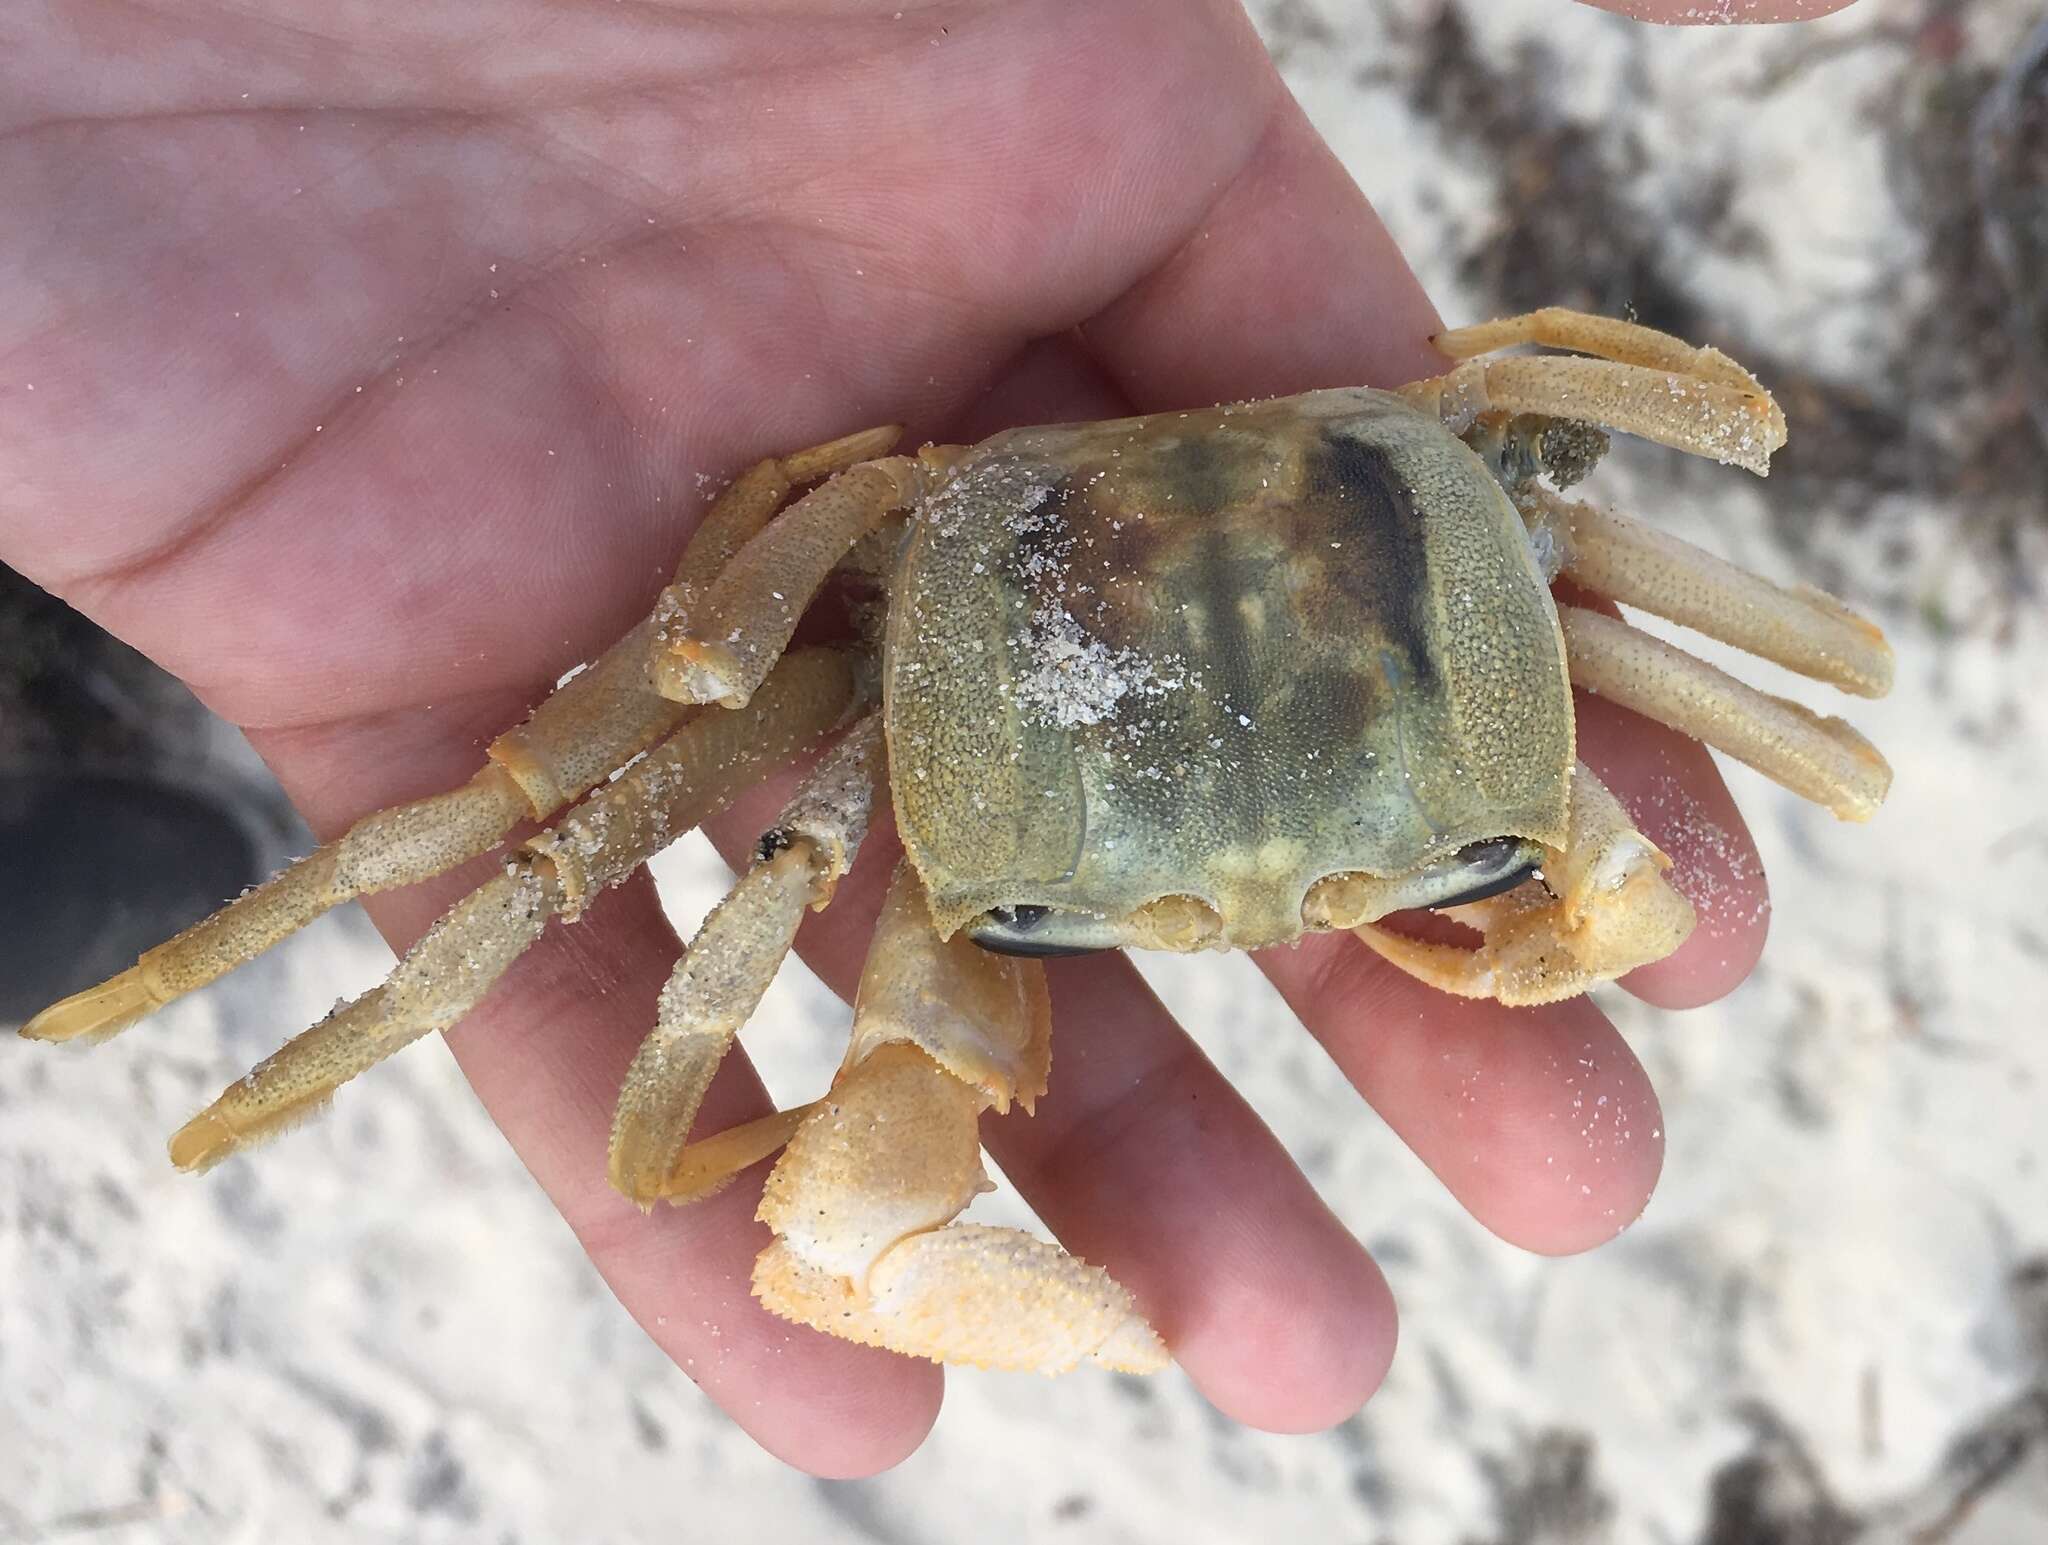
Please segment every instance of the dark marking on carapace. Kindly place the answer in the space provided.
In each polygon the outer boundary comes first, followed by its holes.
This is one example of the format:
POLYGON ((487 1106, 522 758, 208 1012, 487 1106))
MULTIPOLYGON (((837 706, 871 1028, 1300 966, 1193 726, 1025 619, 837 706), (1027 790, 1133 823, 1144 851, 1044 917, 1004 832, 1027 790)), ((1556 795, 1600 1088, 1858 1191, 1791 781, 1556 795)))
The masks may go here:
POLYGON ((1328 574, 1332 585, 1378 622, 1389 642, 1400 652, 1410 680, 1432 696, 1439 690, 1437 662, 1430 642, 1428 557, 1422 517, 1409 490, 1384 450, 1345 435, 1326 431, 1307 453, 1304 504, 1326 511, 1332 529, 1344 530, 1343 547, 1330 555, 1328 574))
POLYGON ((1209 699, 1221 715, 1257 713, 1263 702, 1266 684, 1261 678, 1272 654, 1270 640, 1252 636, 1239 605, 1247 598, 1259 594, 1269 564, 1241 556, 1228 533, 1209 527, 1195 536, 1187 588, 1203 611, 1208 643, 1202 654, 1209 699))
POLYGON ((1155 478, 1159 485, 1174 490, 1184 505, 1200 512, 1216 512, 1229 508, 1243 497, 1243 457, 1230 454, 1211 434, 1192 434, 1155 453, 1155 478))

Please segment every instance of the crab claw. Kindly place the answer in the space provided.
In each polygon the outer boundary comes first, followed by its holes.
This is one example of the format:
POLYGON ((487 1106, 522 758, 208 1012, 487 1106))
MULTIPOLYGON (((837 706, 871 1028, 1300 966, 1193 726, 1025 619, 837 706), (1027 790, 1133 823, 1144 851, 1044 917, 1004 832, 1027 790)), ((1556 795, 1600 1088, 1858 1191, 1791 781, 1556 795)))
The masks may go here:
POLYGON ((1534 1005, 1562 1000, 1673 953, 1689 936, 1696 922, 1693 906, 1666 881, 1671 860, 1634 829, 1620 803, 1581 763, 1573 777, 1571 822, 1566 848, 1554 852, 1542 875, 1497 896, 1445 910, 1445 915, 1479 930, 1484 942, 1476 949, 1421 941, 1369 924, 1352 930, 1374 952, 1429 984, 1456 995, 1493 998, 1508 1005, 1534 1005))
POLYGON ((754 1267, 754 1291, 773 1313, 835 1335, 914 1356, 1022 1371, 1061 1372, 1086 1361, 1133 1373, 1157 1370, 1171 1359, 1129 1292, 1102 1269, 1021 1230, 954 1221, 977 1194, 990 1188, 981 1160, 977 1118, 984 1109, 1028 1104, 1046 1087, 1051 1005, 1040 964, 986 953, 960 934, 942 941, 931 924, 923 888, 906 860, 890 885, 862 979, 849 1054, 829 1094, 809 1112, 765 1185, 759 1216, 777 1235, 754 1267))

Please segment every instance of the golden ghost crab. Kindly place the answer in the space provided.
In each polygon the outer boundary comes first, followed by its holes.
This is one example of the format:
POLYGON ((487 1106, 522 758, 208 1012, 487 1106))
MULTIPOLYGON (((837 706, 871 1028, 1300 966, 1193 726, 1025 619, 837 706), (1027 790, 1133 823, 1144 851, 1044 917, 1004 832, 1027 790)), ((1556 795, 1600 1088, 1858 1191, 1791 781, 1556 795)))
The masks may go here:
POLYGON ((1620 430, 1763 473, 1786 431, 1769 393, 1726 356, 1636 325, 1552 309, 1442 335, 1452 371, 1393 391, 1346 390, 1115 422, 1013 430, 976 445, 890 455, 896 431, 874 430, 753 467, 714 501, 653 614, 489 747, 485 767, 462 789, 376 814, 100 985, 49 1008, 24 1030, 44 1040, 110 1033, 251 958, 339 901, 424 879, 496 847, 519 821, 555 818, 410 948, 386 982, 288 1043, 172 1137, 172 1162, 199 1171, 317 1107, 341 1084, 421 1035, 456 1022, 555 916, 566 920, 764 773, 838 735, 682 957, 624 1084, 610 1143, 611 1181, 638 1204, 695 1199, 779 1150, 758 1214, 776 1236, 755 1265, 755 1291, 774 1312, 839 1336, 941 1360, 1056 1371, 1085 1360, 1133 1371, 1161 1366, 1166 1349, 1109 1274, 1028 1233, 955 1221, 984 1183, 976 1117, 1044 1092, 1051 1023, 1039 955, 1110 947, 1251 949, 1339 928, 1433 985, 1516 1004, 1552 1001, 1671 953, 1694 924, 1660 854, 1575 754, 1574 682, 1724 750, 1851 820, 1871 814, 1890 781, 1883 759, 1847 725, 1762 693, 1607 614, 1553 601, 1551 579, 1654 613, 1855 694, 1886 692, 1891 654, 1877 629, 1819 591, 1782 589, 1624 517, 1558 497, 1620 430), (699 1097, 787 953, 804 910, 828 904, 886 777, 904 849, 867 955, 846 1059, 824 1099, 691 1142, 699 1097), (799 618, 836 569, 864 566, 885 580, 886 610, 854 648, 789 648, 799 618), (1378 922, 1414 906, 1449 909, 1484 939, 1475 949, 1419 941, 1378 922), (1501 357, 1519 343, 1571 351, 1501 357))

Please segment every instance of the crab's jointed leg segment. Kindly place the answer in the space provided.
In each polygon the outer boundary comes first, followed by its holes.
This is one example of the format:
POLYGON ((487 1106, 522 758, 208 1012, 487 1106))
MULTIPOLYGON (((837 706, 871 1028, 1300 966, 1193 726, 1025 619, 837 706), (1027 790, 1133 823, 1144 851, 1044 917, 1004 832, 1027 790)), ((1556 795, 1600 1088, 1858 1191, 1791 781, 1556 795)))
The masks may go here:
POLYGON ((1398 394, 1423 411, 1437 413, 1452 432, 1462 434, 1484 415, 1537 415, 1592 422, 1766 476, 1770 455, 1785 442, 1785 420, 1768 394, 1714 380, 1608 360, 1556 355, 1468 360, 1444 375, 1398 388, 1398 394))
MULTIPOLYGON (((691 1201, 781 1144, 758 1150, 730 1134, 684 1149, 698 1105, 738 1031, 750 1019, 790 949, 804 910, 826 906, 838 879, 847 871, 863 837, 882 760, 881 716, 871 713, 818 764, 762 843, 755 863, 707 918, 661 994, 655 1027, 642 1044, 625 1078, 610 1138, 609 1171, 614 1187, 644 1207, 659 1199, 691 1201)), ((784 1121, 782 1141, 795 1126, 784 1121)))
POLYGON ((575 919, 601 889, 618 882, 773 766, 798 754, 859 707, 865 683, 854 663, 834 650, 803 650, 786 657, 745 712, 698 716, 551 830, 527 842, 502 873, 461 900, 409 950, 386 983, 334 1011, 235 1084, 171 1139, 171 1158, 182 1169, 202 1169, 318 1108, 337 1086, 429 1031, 451 1027, 476 1004, 554 915, 575 919))
MULTIPOLYGON (((526 722, 490 744, 487 765, 457 789, 368 815, 345 833, 140 958, 136 966, 44 1010, 22 1027, 25 1037, 52 1040, 110 1036, 173 1000, 209 984, 344 902, 429 878, 494 849, 522 819, 545 820, 675 728, 692 710, 659 694, 646 679, 655 621, 650 617, 537 705, 526 722)), ((831 475, 890 449, 901 431, 889 425, 756 465, 715 500, 691 538, 674 577, 677 584, 703 585, 772 517, 794 485, 831 475)))
POLYGON ((1843 820, 1865 820, 1875 813, 1890 787, 1891 771, 1883 756, 1845 720, 1818 715, 1799 704, 1758 691, 1697 657, 1614 618, 1578 607, 1559 606, 1569 674, 1575 684, 1668 725, 1757 769, 1787 788, 1826 807, 1843 820))
POLYGON ((664 598, 652 613, 537 707, 526 723, 493 741, 488 754, 516 777, 532 802, 534 819, 544 819, 592 789, 637 754, 664 737, 696 711, 694 705, 675 701, 656 690, 648 672, 659 620, 672 593, 710 586, 739 549, 773 519, 795 486, 833 475, 892 447, 901 432, 897 426, 881 426, 752 466, 718 495, 692 533, 664 598))
POLYGON ((678 702, 742 706, 787 645, 797 623, 831 570, 861 538, 915 501, 928 485, 927 464, 914 457, 892 457, 856 465, 811 491, 741 547, 710 585, 677 584, 665 592, 656 610, 656 638, 649 668, 656 689, 678 702))
POLYGON ((982 1104, 1005 1113, 1014 1100, 1030 1113, 1046 1087, 1050 1062, 1050 1004, 1040 963, 993 954, 972 944, 963 933, 942 941, 934 931, 921 880, 906 858, 896 869, 872 934, 857 995, 853 1029, 840 1076, 848 1074, 877 1047, 898 1041, 916 1046, 976 1092, 982 1104))
POLYGON ((701 1200, 721 1191, 741 1171, 780 1152, 821 1101, 777 1111, 685 1146, 660 1184, 658 1198, 678 1205, 701 1200))
POLYGON ((1582 763, 1573 774, 1570 824, 1565 848, 1552 852, 1543 874, 1498 897, 1445 910, 1447 915, 1480 931, 1484 942, 1476 949, 1419 941, 1370 924, 1353 929, 1357 937, 1388 961, 1437 988, 1464 996, 1491 997, 1510 1005, 1540 1004, 1564 999, 1673 953, 1690 934, 1696 920, 1692 906, 1663 879, 1671 861, 1634 828, 1621 804, 1582 763))
POLYGON ((699 587, 710 584, 724 571, 734 556, 774 517, 795 487, 835 476, 867 460, 887 455, 901 436, 901 426, 887 425, 861 431, 786 456, 766 458, 735 479, 714 503, 697 527, 673 577, 673 585, 699 587))
POLYGON ((29 1038, 51 1040, 111 1036, 158 1008, 221 977, 341 903, 364 894, 418 881, 491 850, 529 810, 516 779, 494 762, 459 789, 366 816, 341 837, 326 844, 165 943, 145 952, 135 965, 105 983, 62 1000, 33 1017, 21 1030, 29 1038))
POLYGON ((1808 585, 1788 590, 1643 522, 1532 487, 1518 497, 1538 505, 1537 517, 1563 542, 1563 574, 1575 583, 1610 600, 1644 610, 1849 693, 1872 698, 1887 695, 1893 678, 1893 654, 1881 631, 1828 594, 1808 585))
POLYGON ((1062 1371, 1085 1359, 1131 1372, 1157 1369, 1168 1355, 1127 1294, 1106 1272, 1022 1231, 953 1222, 986 1183, 975 1122, 982 1109, 1042 1092, 1051 1018, 1040 963, 984 953, 960 935, 942 941, 932 928, 917 875, 905 862, 893 880, 860 988, 852 1046, 831 1093, 806 1118, 767 1182, 759 1215, 779 1236, 756 1262, 754 1290, 774 1313, 845 1338, 944 1361, 1044 1372, 1062 1371))
POLYGON ((750 868, 708 918, 685 952, 660 997, 654 1029, 642 1043, 625 1077, 609 1141, 609 1178, 615 1188, 645 1209, 664 1196, 683 1202, 708 1193, 702 1182, 677 1189, 670 1184, 704 1093, 739 1029, 753 1014, 794 941, 799 922, 814 893, 817 850, 801 839, 750 868))
POLYGON ((405 955, 388 979, 298 1035, 232 1085, 170 1138, 169 1155, 175 1167, 200 1172, 239 1150, 319 1112, 337 1087, 434 1029, 445 1028, 460 1019, 536 939, 559 905, 560 893, 549 868, 517 860, 454 905, 405 955))
POLYGON ((1452 330, 1436 335, 1430 342, 1440 353, 1461 361, 1526 343, 1568 350, 1622 363, 1714 381, 1756 394, 1764 389, 1752 374, 1715 348, 1693 345, 1679 337, 1625 320, 1558 307, 1549 307, 1452 330))
POLYGON ((1556 308, 1549 308, 1446 332, 1431 340, 1438 351, 1461 361, 1451 372, 1399 388, 1399 394, 1422 411, 1438 414, 1453 433, 1464 435, 1482 415, 1540 415, 1595 423, 1766 475, 1770 454, 1785 444, 1786 421, 1773 399, 1751 374, 1721 353, 1633 323, 1556 308), (1598 358, 1544 356, 1485 359, 1478 356, 1525 342, 1573 350, 1598 358))
MULTIPOLYGON (((1770 454, 1785 442, 1784 418, 1760 383, 1724 355, 1639 326, 1553 308, 1440 335, 1435 344, 1463 362, 1446 375, 1403 388, 1404 397, 1464 435, 1485 415, 1535 414, 1604 425, 1765 473, 1770 454), (1485 360, 1474 356, 1522 342, 1582 350, 1602 358, 1533 357, 1485 360)), ((1876 698, 1890 689, 1893 657, 1880 631, 1833 598, 1811 588, 1787 590, 1630 519, 1557 498, 1532 484, 1514 492, 1546 567, 1605 597, 1637 606, 1846 691, 1876 698)), ((1566 606, 1559 611, 1573 683, 1644 713, 1745 762, 1846 819, 1867 819, 1884 799, 1892 775, 1882 756, 1849 725, 1748 687, 1702 660, 1603 614, 1566 606)))

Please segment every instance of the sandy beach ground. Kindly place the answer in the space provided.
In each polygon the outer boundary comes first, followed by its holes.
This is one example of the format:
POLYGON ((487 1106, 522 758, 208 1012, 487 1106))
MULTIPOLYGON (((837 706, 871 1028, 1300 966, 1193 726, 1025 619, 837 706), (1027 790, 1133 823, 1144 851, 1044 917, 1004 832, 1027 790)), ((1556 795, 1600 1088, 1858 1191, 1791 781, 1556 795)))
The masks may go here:
MULTIPOLYGON (((1276 0, 1257 15, 1288 77, 1455 322, 1551 300, 1621 312, 1720 344, 1779 389, 1794 438, 1767 484, 1629 444, 1597 476, 1593 494, 1778 579, 1814 578, 1881 619, 1900 657, 1895 695, 1853 713, 1898 772, 1891 802, 1868 828, 1845 827, 1738 767, 1729 770, 1772 879, 1772 939, 1753 979, 1717 1006, 1678 1016, 1605 1000, 1655 1077, 1667 1120, 1665 1178, 1645 1217, 1589 1256, 1540 1261, 1486 1235, 1368 1112, 1244 959, 1144 961, 1148 976, 1385 1266, 1405 1316, 1394 1372, 1364 1414, 1324 1435, 1269 1437, 1218 1418, 1181 1378, 953 1376, 935 1435, 910 1462, 869 1482, 818 1483, 756 1452, 619 1310, 435 1043, 420 1046, 345 1092, 328 1118, 196 1183, 168 1168, 162 1138, 234 1074, 388 968, 389 951, 353 912, 96 1052, 0 1044, 0 1541, 1164 1541, 1306 1540, 1432 1545, 1941 1541, 2012 1545, 2048 1540, 2048 917, 2048 790, 2047 442, 2038 348, 1999 264, 2048 228, 2048 182, 2025 183, 2012 120, 2037 5, 1871 0, 1811 29, 1654 31, 1548 0, 1441 8, 1430 0, 1276 0)), ((747 1037, 780 1097, 809 1097, 836 1064, 846 1010, 792 963, 747 1037)), ((188 718, 170 758, 182 779, 237 794, 237 818, 266 866, 303 844, 234 736, 188 718)), ((662 891, 687 931, 729 880, 694 841, 660 861, 662 891)), ((991 1220, 1029 1219, 1007 1191, 979 1205, 991 1220)))

